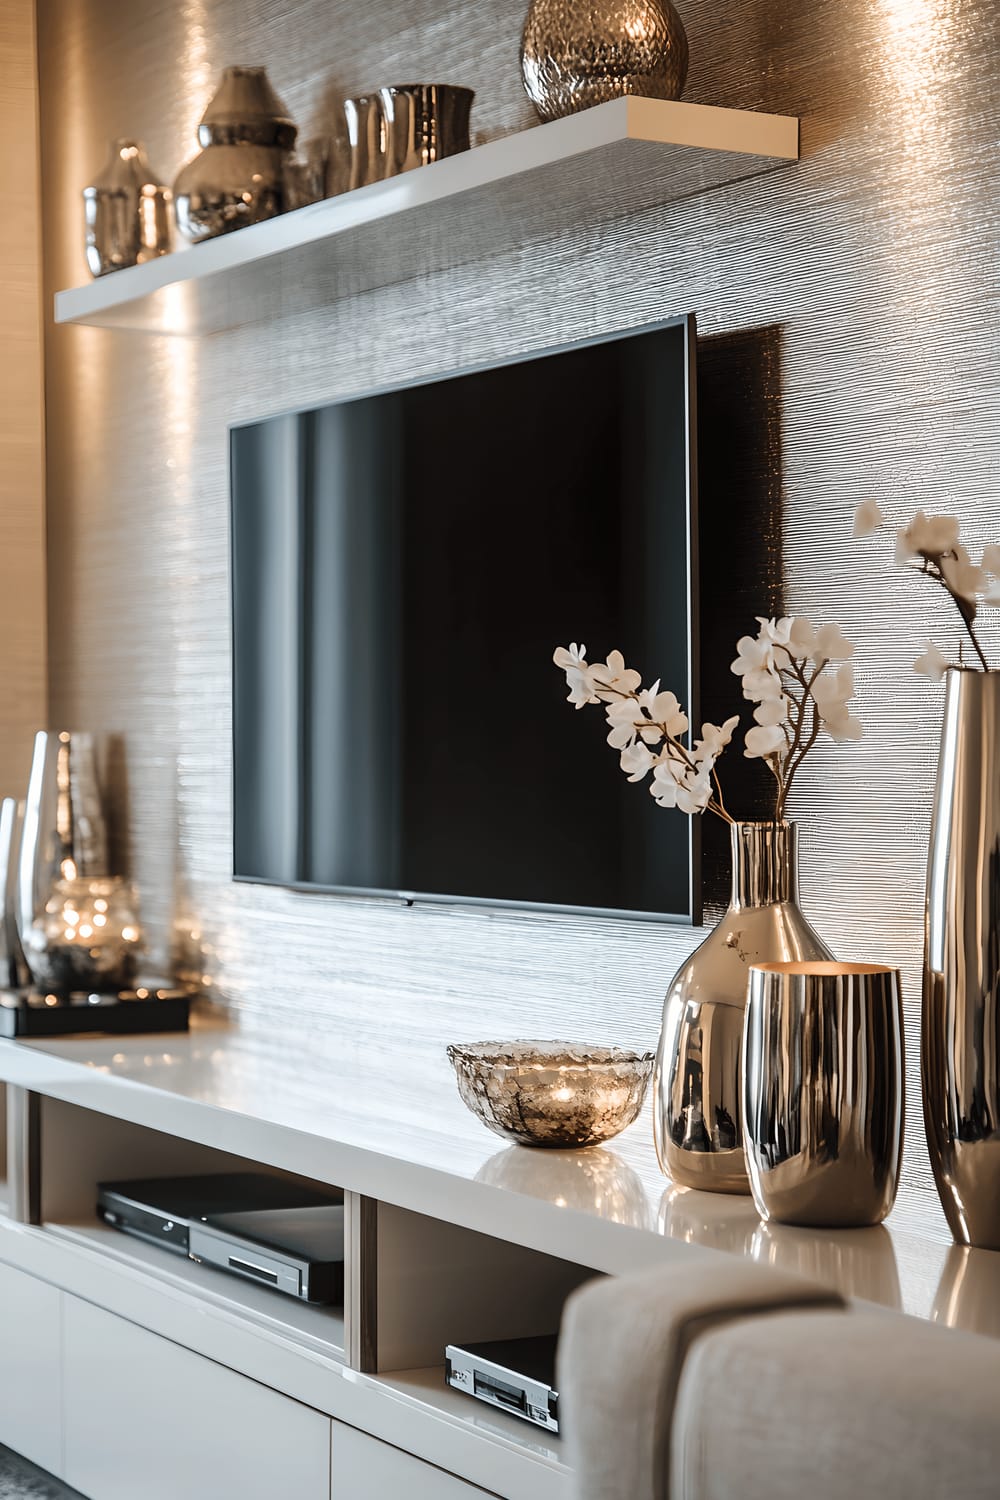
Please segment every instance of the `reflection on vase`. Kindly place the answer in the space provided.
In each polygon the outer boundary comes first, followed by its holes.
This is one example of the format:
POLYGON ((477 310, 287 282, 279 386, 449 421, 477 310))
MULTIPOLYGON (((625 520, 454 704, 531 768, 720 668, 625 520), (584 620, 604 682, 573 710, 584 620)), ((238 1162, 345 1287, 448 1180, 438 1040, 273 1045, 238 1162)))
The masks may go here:
POLYGON ((5 798, 0 805, 0 987, 19 988, 27 983, 27 972, 16 924, 16 897, 17 867, 21 841, 24 805, 13 798, 5 798))
POLYGON ((759 1226, 759 1217, 749 1198, 737 1195, 718 1195, 671 1184, 664 1192, 659 1208, 658 1228, 661 1235, 691 1244, 743 1255, 750 1253, 755 1233, 759 1226))
POLYGON ((856 1297, 902 1311, 902 1295, 894 1246, 889 1232, 882 1226, 840 1230, 835 1233, 820 1234, 810 1229, 761 1222, 754 1235, 751 1251, 754 1261, 833 1287, 846 1297, 856 1297))
POLYGON ((930 1315, 932 1320, 950 1328, 958 1328, 1000 1339, 1000 1257, 994 1252, 956 1245, 949 1249, 930 1315))
POLYGON ((652 1216, 644 1186, 635 1171, 616 1153, 598 1146, 582 1150, 549 1150, 544 1153, 513 1145, 491 1156, 476 1173, 476 1180, 512 1192, 541 1199, 560 1207, 596 1215, 613 1222, 643 1229, 651 1228, 652 1216))

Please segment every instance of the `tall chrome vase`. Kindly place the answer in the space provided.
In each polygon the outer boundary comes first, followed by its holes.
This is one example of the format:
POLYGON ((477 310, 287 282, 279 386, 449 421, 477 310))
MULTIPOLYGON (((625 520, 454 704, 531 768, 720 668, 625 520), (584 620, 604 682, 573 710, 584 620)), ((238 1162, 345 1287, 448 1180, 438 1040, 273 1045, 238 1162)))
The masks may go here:
POLYGON ((938 1190, 953 1236, 962 1244, 1000 1250, 1000 674, 951 669, 947 674, 946 699, 928 862, 921 1055, 923 1106, 929 1153, 938 1190))
POLYGON ((743 1146, 741 1052, 750 965, 761 962, 829 960, 833 955, 799 908, 797 825, 790 823, 738 823, 732 826, 732 902, 719 924, 675 975, 666 996, 654 1084, 654 1132, 660 1167, 674 1182, 693 1188, 726 1193, 750 1193, 743 1146))

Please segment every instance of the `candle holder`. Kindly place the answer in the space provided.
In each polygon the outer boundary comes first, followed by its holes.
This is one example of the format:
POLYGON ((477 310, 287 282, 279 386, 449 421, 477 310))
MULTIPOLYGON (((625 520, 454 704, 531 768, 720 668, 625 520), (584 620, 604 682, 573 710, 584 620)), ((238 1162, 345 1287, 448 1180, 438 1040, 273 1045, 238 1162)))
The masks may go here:
POLYGON ((653 1070, 654 1053, 635 1053, 614 1047, 587 1047, 558 1042, 515 1041, 506 1043, 490 1042, 448 1046, 448 1056, 454 1067, 462 1100, 491 1131, 525 1145, 555 1148, 591 1146, 611 1139, 635 1121, 642 1107, 653 1070))
POLYGON ((36 985, 62 993, 82 989, 115 990, 127 985, 134 977, 137 958, 143 942, 135 887, 122 877, 109 876, 79 877, 56 879, 40 912, 20 936, 26 959, 36 985))
POLYGON ((831 962, 781 962, 752 966, 743 1042, 743 1092, 746 1160, 755 1205, 764 1220, 815 1227, 860 1227, 880 1223, 890 1211, 896 1196, 902 1152, 904 1091, 903 1024, 898 971, 880 966, 831 962))

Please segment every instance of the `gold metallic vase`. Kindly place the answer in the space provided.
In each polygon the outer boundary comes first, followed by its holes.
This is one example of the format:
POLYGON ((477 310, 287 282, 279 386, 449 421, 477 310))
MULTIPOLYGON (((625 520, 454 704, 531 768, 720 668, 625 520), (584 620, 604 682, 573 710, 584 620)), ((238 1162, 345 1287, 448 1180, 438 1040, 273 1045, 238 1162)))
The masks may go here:
POLYGON ((947 673, 946 701, 928 863, 921 1055, 923 1105, 928 1147, 936 1184, 951 1231, 960 1244, 1000 1250, 1000 674, 953 670, 947 673))
POLYGON ((728 1193, 750 1192, 744 1159, 740 1061, 750 965, 761 961, 831 959, 830 950, 811 926, 798 905, 797 827, 792 823, 736 823, 732 828, 732 903, 717 927, 677 972, 667 992, 654 1083, 654 1133, 660 1166, 666 1175, 683 1186, 728 1193))
POLYGON ((755 1206, 766 1221, 816 1227, 861 1227, 879 1224, 889 1212, 896 1197, 903 1144, 904 1074, 903 1025, 898 971, 878 966, 824 962, 758 964, 751 969, 743 1051, 745 1150, 755 1206))
POLYGON ((682 96, 688 67, 688 42, 681 19, 670 0, 601 0, 586 6, 575 0, 532 0, 525 20, 521 48, 522 76, 526 92, 543 120, 552 120, 628 94, 673 100, 682 96))

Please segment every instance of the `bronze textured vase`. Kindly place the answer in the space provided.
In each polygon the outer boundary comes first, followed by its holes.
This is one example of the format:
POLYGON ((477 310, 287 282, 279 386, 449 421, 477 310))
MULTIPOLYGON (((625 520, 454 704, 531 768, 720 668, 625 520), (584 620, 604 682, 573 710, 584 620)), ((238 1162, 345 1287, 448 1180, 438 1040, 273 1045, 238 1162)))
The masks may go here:
POLYGON ((922 1093, 928 1148, 939 1195, 953 1236, 964 1245, 1000 1250, 1000 674, 951 669, 947 674, 946 700, 928 862, 921 1054, 922 1093))
POLYGON ((602 0, 585 6, 574 0, 531 0, 522 35, 521 61, 524 86, 543 121, 562 117, 624 95, 638 95, 671 100, 682 96, 688 69, 688 42, 681 19, 670 0, 602 0))
POLYGON ((741 1056, 750 967, 761 962, 829 960, 833 956, 799 907, 797 826, 790 823, 735 823, 732 828, 732 890, 730 906, 715 929, 677 972, 667 992, 654 1081, 654 1132, 660 1167, 675 1182, 692 1188, 729 1193, 751 1192, 744 1156, 741 1056))
POLYGON ((183 167, 174 184, 174 203, 178 231, 194 243, 279 215, 294 204, 294 185, 288 174, 289 159, 298 131, 262 67, 232 67, 225 69, 220 85, 205 111, 197 133, 203 151, 183 167))

